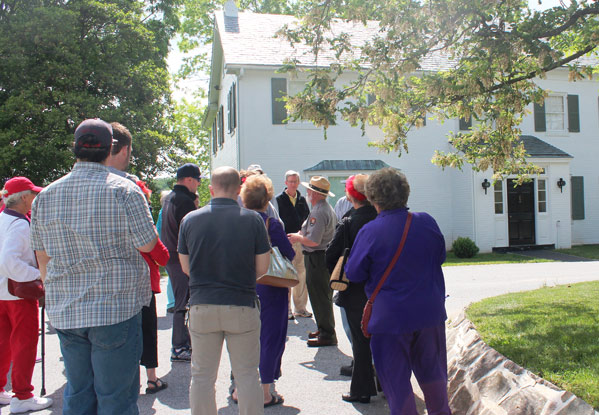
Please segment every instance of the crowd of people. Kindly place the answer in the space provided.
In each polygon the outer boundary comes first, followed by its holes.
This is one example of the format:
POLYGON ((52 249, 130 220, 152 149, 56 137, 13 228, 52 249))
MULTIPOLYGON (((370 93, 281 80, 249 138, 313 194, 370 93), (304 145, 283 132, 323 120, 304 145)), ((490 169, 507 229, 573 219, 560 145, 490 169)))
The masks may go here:
POLYGON ((313 317, 308 310, 308 299, 318 328, 308 334, 307 347, 337 346, 333 304, 340 306, 343 326, 352 346, 353 364, 340 370, 351 377, 350 390, 341 400, 366 404, 381 391, 385 393, 392 415, 417 414, 410 378, 413 372, 424 394, 429 415, 450 415, 447 394, 447 370, 445 336, 445 288, 441 265, 445 259, 445 241, 435 221, 429 214, 408 212, 409 184, 404 174, 388 167, 370 175, 356 174, 345 180, 345 195, 333 209, 326 198, 335 196, 326 177, 314 176, 302 183, 298 172, 290 170, 285 175, 285 189, 276 198, 272 182, 258 164, 240 172, 231 167, 219 167, 210 172, 210 203, 199 208, 197 190, 203 177, 198 166, 189 162, 178 169, 174 189, 162 196, 158 223, 155 227, 149 207, 150 189, 136 177, 126 172, 131 156, 132 136, 124 125, 89 118, 76 127, 73 151, 77 161, 70 173, 42 189, 23 176, 12 178, 3 185, 0 226, 0 405, 9 405, 13 414, 51 407, 52 399, 34 396, 31 378, 36 359, 39 324, 37 299, 13 296, 9 285, 43 280, 47 315, 58 335, 67 379, 63 402, 63 414, 137 414, 141 364, 147 373, 146 394, 158 393, 169 385, 157 376, 158 359, 156 294, 160 292, 160 266, 165 266, 169 280, 169 309, 173 315, 171 362, 191 362, 190 408, 193 415, 216 415, 215 385, 223 342, 227 343, 234 383, 230 396, 242 415, 262 414, 267 407, 285 402, 272 385, 280 376, 289 319, 313 317), (296 267, 298 283, 292 288, 262 284, 259 280, 268 269, 273 246, 296 267), (346 290, 332 291, 329 278, 338 262, 345 256, 346 290), (362 325, 363 310, 370 297, 373 302, 370 321, 362 325), (5 389, 11 364, 12 394, 5 389))

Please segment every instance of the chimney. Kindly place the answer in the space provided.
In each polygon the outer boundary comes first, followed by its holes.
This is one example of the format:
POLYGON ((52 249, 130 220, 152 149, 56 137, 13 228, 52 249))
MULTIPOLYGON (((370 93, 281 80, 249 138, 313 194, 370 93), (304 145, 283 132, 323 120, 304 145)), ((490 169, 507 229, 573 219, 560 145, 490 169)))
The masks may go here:
POLYGON ((224 12, 225 32, 235 33, 239 33, 238 10, 234 0, 227 0, 224 6, 224 12))

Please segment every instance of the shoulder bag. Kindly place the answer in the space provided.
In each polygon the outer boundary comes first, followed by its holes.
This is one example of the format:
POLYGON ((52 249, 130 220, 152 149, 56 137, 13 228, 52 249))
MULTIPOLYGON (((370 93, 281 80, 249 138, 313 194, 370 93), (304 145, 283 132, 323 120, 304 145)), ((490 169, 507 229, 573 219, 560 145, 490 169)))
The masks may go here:
MULTIPOLYGON (((23 282, 16 281, 8 278, 8 292, 12 295, 21 299, 38 300, 45 296, 45 292, 43 282, 39 279, 31 281, 23 282)), ((10 224, 15 222, 20 219, 17 219, 10 224)))
POLYGON ((257 283, 277 287, 290 288, 296 286, 299 282, 297 271, 291 262, 285 257, 281 253, 277 246, 272 246, 268 232, 271 217, 268 217, 266 223, 267 235, 271 244, 270 257, 270 262, 268 270, 264 275, 257 280, 257 283))
POLYGON ((349 243, 349 238, 347 226, 348 226, 349 220, 348 218, 344 218, 342 222, 344 229, 344 245, 343 254, 339 258, 331 274, 329 285, 331 289, 339 291, 345 291, 349 284, 346 274, 344 269, 350 252, 349 243))
POLYGON ((361 329, 363 334, 366 338, 370 338, 372 336, 368 331, 368 324, 371 317, 373 303, 381 288, 402 252, 405 243, 412 218, 412 214, 409 211, 400 243, 396 252, 372 294, 365 305, 361 322, 361 329))

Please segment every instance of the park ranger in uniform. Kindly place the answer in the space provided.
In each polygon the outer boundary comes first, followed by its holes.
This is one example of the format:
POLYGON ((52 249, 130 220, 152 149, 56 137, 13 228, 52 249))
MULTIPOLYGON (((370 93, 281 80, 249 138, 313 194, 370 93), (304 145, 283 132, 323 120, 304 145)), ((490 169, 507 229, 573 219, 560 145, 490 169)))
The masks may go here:
POLYGON ((302 244, 306 274, 306 280, 310 302, 312 306, 317 326, 317 331, 309 334, 308 347, 332 346, 337 344, 332 303, 332 291, 329 286, 329 275, 325 258, 325 249, 333 237, 337 220, 333 209, 326 200, 327 196, 335 196, 329 191, 330 183, 326 178, 319 176, 313 176, 309 183, 305 182, 300 183, 307 188, 307 195, 312 208, 310 213, 299 232, 287 235, 292 244, 298 242, 302 244))

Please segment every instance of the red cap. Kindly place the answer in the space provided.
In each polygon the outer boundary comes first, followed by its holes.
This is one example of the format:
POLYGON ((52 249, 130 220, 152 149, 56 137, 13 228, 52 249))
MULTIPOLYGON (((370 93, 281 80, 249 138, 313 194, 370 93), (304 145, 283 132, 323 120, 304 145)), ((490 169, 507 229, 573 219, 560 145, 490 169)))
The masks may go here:
POLYGON ((355 199, 359 201, 362 201, 366 199, 366 196, 362 193, 357 190, 354 185, 354 181, 356 177, 357 176, 353 175, 346 180, 345 185, 346 192, 350 195, 355 199))
POLYGON ((28 190, 38 193, 44 188, 36 186, 26 177, 15 177, 8 180, 5 184, 4 189, 6 193, 3 195, 6 197, 13 195, 13 194, 28 190))

